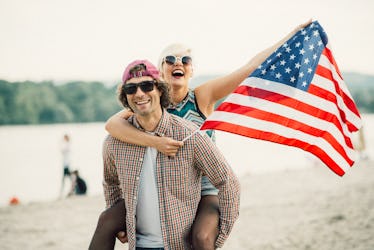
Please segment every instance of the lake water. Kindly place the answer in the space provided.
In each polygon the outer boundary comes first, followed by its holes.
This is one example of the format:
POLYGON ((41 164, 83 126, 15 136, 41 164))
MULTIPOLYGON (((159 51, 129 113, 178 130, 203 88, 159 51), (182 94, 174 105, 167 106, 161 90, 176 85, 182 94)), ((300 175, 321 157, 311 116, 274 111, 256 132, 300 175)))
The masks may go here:
MULTIPOLYGON (((88 195, 102 194, 102 164, 101 151, 103 139, 106 135, 103 123, 90 123, 88 124, 69 124, 22 126, 0 126, 0 206, 7 205, 11 196, 17 196, 22 203, 53 200, 58 198, 61 186, 62 172, 62 158, 60 150, 60 144, 63 134, 67 133, 71 136, 72 152, 72 169, 78 169, 82 177, 88 182, 88 195)), ((261 141, 221 132, 217 132, 217 144, 238 176, 246 174, 260 174, 271 171, 279 171, 287 169, 311 167, 315 162, 313 156, 301 150, 272 143, 261 141)), ((373 160, 374 156, 374 132, 368 129, 374 127, 374 115, 364 115, 363 117, 368 156, 373 160)), ((70 184, 66 181, 65 190, 66 195, 70 184)), ((326 166, 326 174, 332 173, 326 166)))

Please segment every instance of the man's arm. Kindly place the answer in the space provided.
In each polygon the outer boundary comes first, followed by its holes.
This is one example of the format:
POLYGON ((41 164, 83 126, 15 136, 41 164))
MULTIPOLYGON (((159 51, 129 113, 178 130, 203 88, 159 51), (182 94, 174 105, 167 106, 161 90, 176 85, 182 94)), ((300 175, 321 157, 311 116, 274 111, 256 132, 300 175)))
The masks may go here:
POLYGON ((235 222, 239 215, 240 199, 240 185, 236 176, 222 154, 208 136, 197 133, 196 138, 195 154, 197 167, 201 169, 208 177, 214 186, 216 186, 219 190, 218 199, 219 197, 220 221, 220 225, 219 234, 216 243, 216 247, 220 248, 229 235, 235 222))
POLYGON ((114 205, 122 196, 122 191, 121 191, 119 179, 117 174, 117 170, 115 165, 113 156, 109 146, 110 141, 110 137, 107 137, 104 142, 103 147, 103 153, 102 151, 103 158, 104 172, 103 179, 104 197, 105 195, 106 207, 108 208, 114 205))
MULTIPOLYGON (((125 207, 124 200, 122 200, 122 189, 120 188, 120 184, 113 156, 109 148, 109 137, 107 137, 103 145, 103 152, 104 174, 103 183, 105 200, 107 209, 105 214, 109 214, 107 219, 111 220, 113 221, 113 217, 115 217, 117 221, 126 213, 126 209, 125 207)), ((124 243, 128 242, 128 239, 125 228, 124 228, 116 234, 117 239, 124 243)), ((118 222, 113 222, 116 226, 118 222)), ((110 226, 112 222, 106 222, 109 223, 110 226)), ((123 218, 125 220, 127 218, 123 218)))

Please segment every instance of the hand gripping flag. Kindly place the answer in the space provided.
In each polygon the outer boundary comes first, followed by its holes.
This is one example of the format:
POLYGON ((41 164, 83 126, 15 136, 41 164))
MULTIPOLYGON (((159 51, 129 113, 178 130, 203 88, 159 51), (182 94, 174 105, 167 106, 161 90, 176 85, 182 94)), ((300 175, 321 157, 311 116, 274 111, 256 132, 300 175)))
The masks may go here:
POLYGON ((326 34, 318 22, 314 22, 298 32, 270 56, 247 78, 225 100, 207 119, 202 125, 201 130, 211 129, 220 130, 244 136, 273 142, 299 148, 311 153, 316 156, 338 175, 342 176, 353 164, 356 156, 352 142, 352 133, 358 130, 361 125, 361 118, 356 106, 343 80, 330 48, 326 34))

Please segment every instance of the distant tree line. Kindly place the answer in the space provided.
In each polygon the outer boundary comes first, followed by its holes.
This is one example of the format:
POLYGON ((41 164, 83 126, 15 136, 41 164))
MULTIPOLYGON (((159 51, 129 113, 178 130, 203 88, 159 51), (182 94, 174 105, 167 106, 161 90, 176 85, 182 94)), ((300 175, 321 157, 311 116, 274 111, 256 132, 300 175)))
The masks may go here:
MULTIPOLYGON (((59 123, 72 123, 104 121, 122 108, 117 100, 116 93, 117 86, 108 86, 100 82, 89 82, 75 81, 57 85, 50 81, 42 82, 38 83, 29 81, 23 82, 8 82, 0 79, 0 125, 13 124, 36 124, 59 123)), ((353 73, 342 74, 361 113, 374 113, 374 77, 370 76, 353 73)), ((207 76, 196 77, 191 85, 195 88, 200 83, 206 81, 207 76)))
POLYGON ((370 113, 374 113, 374 85, 366 89, 362 88, 356 88, 352 89, 351 93, 359 110, 361 114, 370 113))
POLYGON ((99 82, 71 82, 61 85, 56 85, 52 82, 45 82, 37 83, 28 81, 24 82, 8 82, 0 79, 0 125, 11 124, 36 124, 59 123, 68 123, 89 122, 104 121, 113 114, 122 108, 116 98, 116 86, 108 87, 99 82))
POLYGON ((344 73, 343 71, 343 76, 344 80, 347 84, 347 85, 360 112, 361 113, 374 113, 374 76, 370 75, 361 74, 355 73, 344 73))

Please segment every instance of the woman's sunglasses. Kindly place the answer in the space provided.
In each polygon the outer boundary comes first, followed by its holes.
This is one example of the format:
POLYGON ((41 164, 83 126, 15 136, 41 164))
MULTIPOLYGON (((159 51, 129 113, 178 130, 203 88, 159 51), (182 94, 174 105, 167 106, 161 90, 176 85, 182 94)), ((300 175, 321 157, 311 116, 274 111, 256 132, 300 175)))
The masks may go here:
POLYGON ((152 80, 154 81, 145 81, 138 83, 128 83, 123 85, 123 89, 122 87, 124 93, 129 95, 134 94, 137 92, 137 88, 139 87, 143 92, 149 92, 153 90, 156 83, 156 81, 152 80))
POLYGON ((189 56, 177 57, 173 55, 168 55, 170 56, 166 56, 163 61, 167 63, 169 65, 175 65, 178 59, 179 60, 181 61, 183 65, 188 65, 192 63, 192 58, 189 56))

